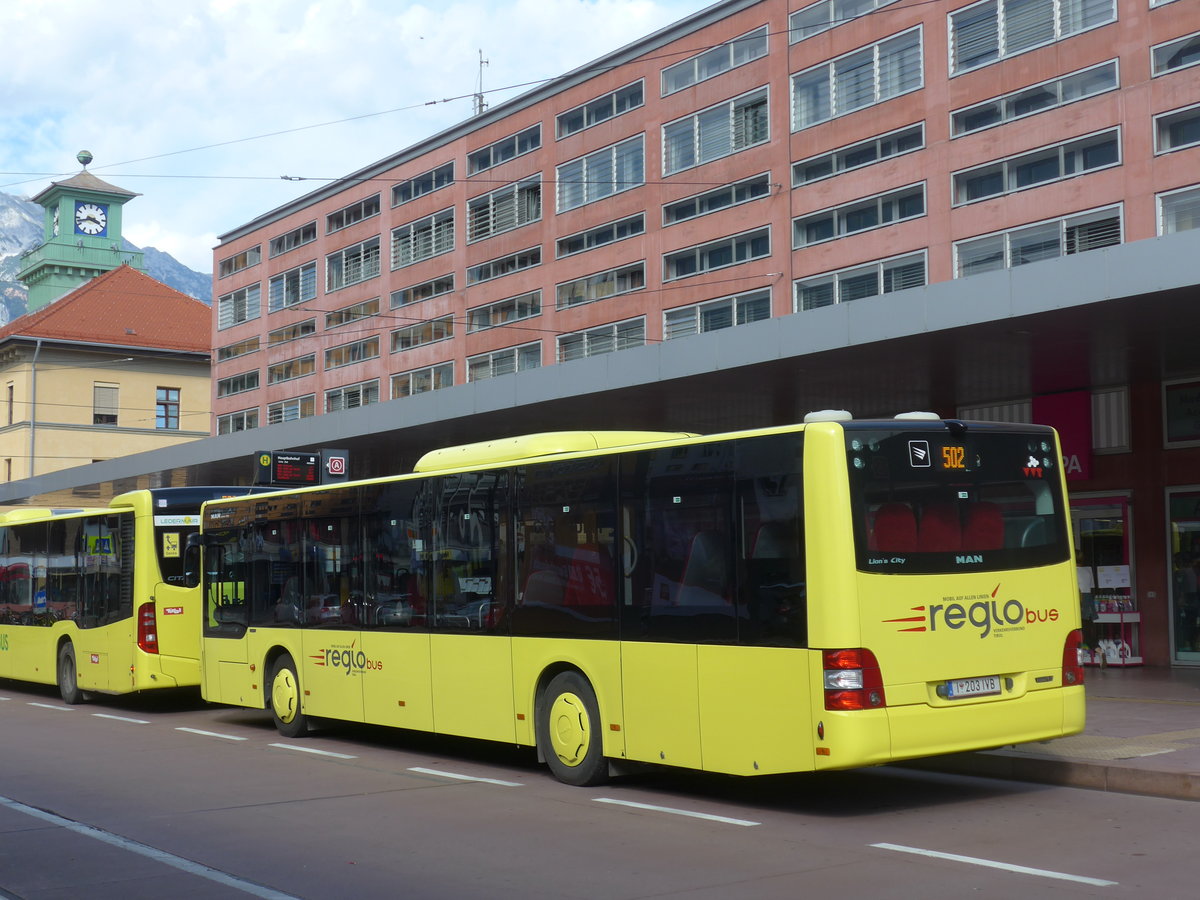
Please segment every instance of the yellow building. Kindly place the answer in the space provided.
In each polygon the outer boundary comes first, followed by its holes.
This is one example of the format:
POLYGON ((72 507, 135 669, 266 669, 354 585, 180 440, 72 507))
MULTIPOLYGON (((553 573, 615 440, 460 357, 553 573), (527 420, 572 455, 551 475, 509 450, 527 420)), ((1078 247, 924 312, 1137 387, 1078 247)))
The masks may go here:
POLYGON ((43 308, 17 319, 0 330, 0 476, 6 482, 210 436, 210 307, 125 264, 85 282, 43 308))

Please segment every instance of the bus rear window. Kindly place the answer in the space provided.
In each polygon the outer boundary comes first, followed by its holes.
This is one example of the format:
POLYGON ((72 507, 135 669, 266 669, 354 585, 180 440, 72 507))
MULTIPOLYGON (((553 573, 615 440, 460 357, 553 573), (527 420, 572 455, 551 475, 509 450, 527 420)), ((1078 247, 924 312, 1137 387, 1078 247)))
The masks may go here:
POLYGON ((868 572, 925 574, 1024 568, 1062 562, 1070 556, 1055 444, 1050 430, 1019 432, 999 426, 973 425, 955 432, 940 424, 927 430, 881 431, 847 430, 847 448, 855 526, 857 569, 868 572))

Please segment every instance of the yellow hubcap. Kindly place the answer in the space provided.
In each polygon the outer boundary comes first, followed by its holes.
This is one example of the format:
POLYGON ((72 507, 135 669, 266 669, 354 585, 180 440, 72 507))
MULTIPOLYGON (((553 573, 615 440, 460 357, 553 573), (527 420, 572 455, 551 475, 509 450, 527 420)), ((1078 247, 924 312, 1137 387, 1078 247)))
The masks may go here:
POLYGON ((587 754, 590 745, 591 733, 590 722, 587 711, 581 699, 573 693, 563 693, 556 697, 550 709, 550 740, 555 754, 563 764, 573 767, 579 765, 587 754))
POLYGON ((272 685, 272 706, 279 719, 285 723, 290 723, 296 716, 298 709, 298 689, 293 672, 289 669, 284 669, 277 674, 272 685))

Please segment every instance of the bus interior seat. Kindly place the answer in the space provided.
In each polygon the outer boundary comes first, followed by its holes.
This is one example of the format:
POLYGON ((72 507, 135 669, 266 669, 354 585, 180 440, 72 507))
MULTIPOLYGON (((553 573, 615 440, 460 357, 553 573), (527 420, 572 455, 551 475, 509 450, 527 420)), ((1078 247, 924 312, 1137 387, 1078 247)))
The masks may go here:
POLYGON ((924 506, 918 528, 918 550, 925 552, 949 552, 961 549, 962 537, 958 508, 953 503, 929 503, 924 506))
POLYGON ((917 531, 916 520, 911 508, 907 503, 897 502, 888 502, 881 505, 875 512, 869 527, 869 548, 874 551, 887 552, 907 552, 917 549, 917 531))
POLYGON ((782 523, 774 522, 768 522, 761 525, 756 534, 751 550, 751 559, 783 559, 790 558, 796 555, 794 551, 794 542, 791 538, 791 529, 782 523))
POLYGON ((997 504, 987 501, 979 501, 968 505, 962 543, 963 550, 974 551, 1000 550, 1005 544, 1005 527, 1002 512, 997 504))
POLYGON ((1005 545, 1012 547, 1026 547, 1043 545, 1047 542, 1046 537, 1044 520, 1037 516, 1031 516, 1006 520, 1005 528, 1005 545))
POLYGON ((521 602, 527 605, 554 606, 562 606, 566 585, 562 575, 551 569, 539 569, 530 573, 526 581, 521 602))

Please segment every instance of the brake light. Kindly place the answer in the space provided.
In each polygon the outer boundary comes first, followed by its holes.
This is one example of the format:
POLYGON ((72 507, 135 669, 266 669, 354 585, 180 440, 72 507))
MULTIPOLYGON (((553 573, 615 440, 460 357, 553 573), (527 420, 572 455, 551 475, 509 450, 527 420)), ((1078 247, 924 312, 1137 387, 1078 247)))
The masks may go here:
POLYGON ((151 601, 143 604, 139 607, 137 619, 137 644, 144 652, 156 654, 159 652, 157 634, 155 604, 151 601))
POLYGON ((882 674, 877 660, 870 650, 862 648, 823 651, 825 709, 830 710, 859 710, 881 708, 886 706, 882 674))
POLYGON ((1079 628, 1068 633, 1064 647, 1062 667, 1062 686, 1082 685, 1084 681, 1084 651, 1082 645, 1082 632, 1079 628))

